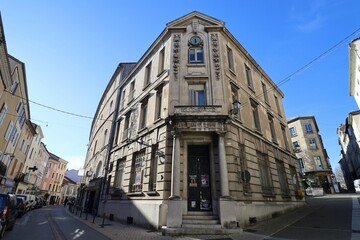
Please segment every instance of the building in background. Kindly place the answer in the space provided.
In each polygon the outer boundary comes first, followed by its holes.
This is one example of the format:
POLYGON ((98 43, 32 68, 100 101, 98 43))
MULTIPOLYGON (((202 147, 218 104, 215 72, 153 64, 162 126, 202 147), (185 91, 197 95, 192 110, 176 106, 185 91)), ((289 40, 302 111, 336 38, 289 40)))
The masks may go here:
POLYGON ((49 152, 50 155, 47 164, 44 177, 43 180, 42 189, 41 187, 42 192, 47 192, 43 195, 45 196, 45 200, 47 204, 58 204, 62 203, 62 187, 63 181, 65 174, 67 165, 67 161, 64 160, 54 154, 50 153, 49 152))
POLYGON ((359 144, 360 136, 359 128, 360 120, 360 111, 359 110, 350 113, 346 120, 346 123, 339 126, 337 130, 337 133, 339 137, 339 144, 341 147, 341 153, 342 159, 340 160, 340 164, 347 187, 349 191, 354 191, 354 185, 353 181, 356 179, 360 179, 360 148, 359 144))
POLYGON ((349 95, 354 97, 355 101, 360 109, 360 38, 357 38, 352 41, 349 45, 349 95))
POLYGON ((322 188, 325 193, 331 193, 335 190, 332 186, 332 169, 330 164, 328 155, 324 146, 315 117, 313 116, 302 116, 298 117, 295 117, 288 120, 288 125, 290 132, 293 149, 297 158, 299 171, 302 177, 304 186, 307 191, 313 191, 313 188, 322 188))
POLYGON ((214 229, 220 229, 225 232, 235 231, 249 223, 249 219, 266 219, 274 213, 294 208, 305 203, 298 191, 300 187, 296 172, 297 161, 290 146, 290 137, 282 101, 283 94, 251 56, 226 28, 224 22, 198 12, 193 12, 169 23, 136 64, 123 63, 119 65, 109 83, 98 106, 91 129, 89 145, 84 168, 80 202, 85 209, 97 206, 99 214, 112 215, 115 219, 153 227, 183 233, 194 227, 194 220, 200 214, 204 216, 196 228, 210 232, 214 229))

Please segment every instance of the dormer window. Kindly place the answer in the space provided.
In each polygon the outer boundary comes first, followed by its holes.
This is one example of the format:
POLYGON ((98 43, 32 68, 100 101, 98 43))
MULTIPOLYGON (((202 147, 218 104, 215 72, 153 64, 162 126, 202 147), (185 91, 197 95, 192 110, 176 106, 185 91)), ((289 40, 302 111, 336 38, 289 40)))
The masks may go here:
POLYGON ((203 52, 203 43, 202 39, 198 36, 194 36, 190 38, 189 43, 189 64, 200 64, 204 63, 203 52))

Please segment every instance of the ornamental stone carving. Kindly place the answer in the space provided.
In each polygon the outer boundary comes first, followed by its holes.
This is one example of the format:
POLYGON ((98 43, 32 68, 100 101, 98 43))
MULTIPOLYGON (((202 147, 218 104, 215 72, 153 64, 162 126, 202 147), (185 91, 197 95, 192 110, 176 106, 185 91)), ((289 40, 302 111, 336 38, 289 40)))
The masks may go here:
POLYGON ((180 61, 180 47, 181 35, 179 34, 175 34, 173 40, 173 70, 174 72, 175 80, 177 80, 178 76, 180 61))
POLYGON ((219 46, 218 39, 218 35, 214 33, 213 32, 210 36, 211 40, 212 50, 212 56, 214 65, 215 73, 216 80, 220 80, 220 69, 221 71, 220 64, 219 46))

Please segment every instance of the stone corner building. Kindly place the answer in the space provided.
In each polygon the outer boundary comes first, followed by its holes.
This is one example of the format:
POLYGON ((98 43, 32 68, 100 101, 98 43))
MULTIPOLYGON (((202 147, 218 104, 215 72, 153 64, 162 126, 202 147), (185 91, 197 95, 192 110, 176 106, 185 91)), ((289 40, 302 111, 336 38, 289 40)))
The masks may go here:
POLYGON ((195 11, 168 23, 163 31, 137 63, 123 63, 119 64, 100 101, 92 124, 79 201, 89 211, 97 209, 99 214, 106 214, 116 220, 158 228, 182 229, 199 224, 199 228, 220 229, 236 229, 247 224, 253 219, 260 220, 303 204, 302 198, 296 194, 299 187, 296 167, 296 159, 289 144, 290 138, 282 102, 283 94, 250 55, 226 28, 224 22, 195 11))

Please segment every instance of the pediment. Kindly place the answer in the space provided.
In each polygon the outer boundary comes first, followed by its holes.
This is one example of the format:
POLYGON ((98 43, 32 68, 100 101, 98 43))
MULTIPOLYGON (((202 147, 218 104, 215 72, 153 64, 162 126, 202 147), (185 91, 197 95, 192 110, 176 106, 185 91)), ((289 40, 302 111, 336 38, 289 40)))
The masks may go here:
POLYGON ((197 11, 194 11, 177 19, 168 23, 167 24, 167 28, 173 28, 184 27, 192 24, 195 20, 200 24, 206 27, 216 26, 220 27, 224 27, 225 23, 224 22, 217 19, 204 14, 197 11))

